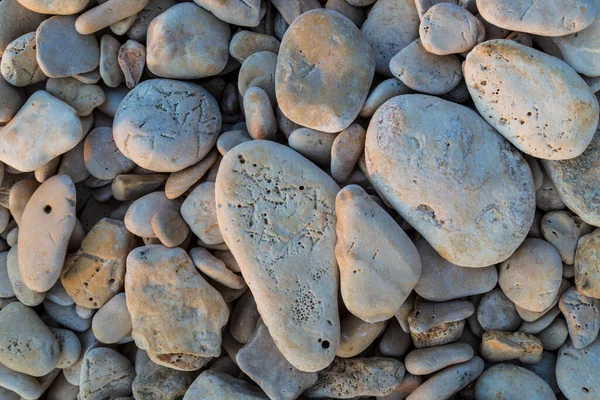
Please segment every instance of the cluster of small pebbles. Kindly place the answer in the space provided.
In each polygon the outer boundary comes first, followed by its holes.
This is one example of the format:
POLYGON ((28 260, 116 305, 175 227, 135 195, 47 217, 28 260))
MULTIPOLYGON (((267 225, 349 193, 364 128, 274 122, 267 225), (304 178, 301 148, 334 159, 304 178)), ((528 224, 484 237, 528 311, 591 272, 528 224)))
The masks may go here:
POLYGON ((15 0, 0 0, 0 400, 291 400, 295 399, 460 400, 600 400, 600 110, 600 0, 15 0))

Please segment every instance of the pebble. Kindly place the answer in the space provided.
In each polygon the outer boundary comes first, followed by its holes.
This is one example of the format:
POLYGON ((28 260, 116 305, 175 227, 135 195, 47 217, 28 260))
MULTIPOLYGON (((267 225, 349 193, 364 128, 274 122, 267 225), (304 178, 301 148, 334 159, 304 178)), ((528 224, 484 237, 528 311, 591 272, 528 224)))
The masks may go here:
POLYGON ((146 60, 146 49, 144 45, 133 40, 128 40, 127 42, 120 46, 118 54, 118 63, 124 75, 126 85, 129 89, 133 89, 139 82, 143 73, 146 60))
POLYGON ((291 25, 298 17, 307 12, 311 10, 321 8, 321 6, 317 0, 299 0, 291 2, 284 0, 272 0, 272 2, 275 7, 283 17, 287 23, 291 25))
POLYGON ((105 102, 106 98, 104 92, 100 86, 81 83, 77 80, 72 78, 50 78, 46 85, 46 91, 52 95, 68 104, 76 110, 78 116, 86 116, 91 114, 94 109, 105 102))
POLYGON ((211 182, 204 182, 196 187, 185 200, 181 206, 181 214, 183 218, 190 227, 193 233, 197 235, 205 244, 216 244, 224 242, 217 218, 217 207, 215 203, 215 184, 211 182))
POLYGON ((413 350, 405 357, 405 367, 408 372, 415 375, 426 375, 434 373, 450 366, 468 361, 474 356, 474 350, 470 345, 463 343, 452 343, 450 344, 422 349, 413 350))
POLYGON ((566 320, 570 336, 573 346, 577 349, 583 349, 597 339, 600 328, 600 300, 588 297, 578 292, 575 287, 571 287, 562 295, 559 302, 559 306, 566 320))
POLYGON ((32 179, 24 179, 17 182, 11 187, 8 198, 8 208, 15 222, 20 226, 23 214, 23 213, 28 202, 40 185, 38 182, 32 179))
POLYGON ((149 0, 129 0, 125 1, 109 0, 89 9, 78 17, 75 25, 78 33, 82 35, 89 35, 131 16, 142 10, 147 4, 149 0))
POLYGON ((414 311, 408 315, 408 321, 411 337, 416 348, 422 348, 442 345, 456 341, 461 336, 465 323, 465 319, 474 313, 474 306, 469 302, 465 300, 454 300, 441 303, 425 302, 423 301, 416 305, 414 311))
POLYGON ((215 143, 221 127, 221 115, 216 101, 204 88, 192 83, 161 79, 152 79, 143 82, 130 91, 120 104, 115 117, 113 128, 114 140, 119 150, 128 158, 140 166, 156 172, 176 172, 197 163, 205 157, 215 143))
POLYGON ((223 285, 233 289, 241 289, 246 286, 242 277, 234 273, 227 268, 223 262, 214 256, 207 250, 201 247, 197 247, 190 250, 190 256, 196 268, 211 279, 220 283, 223 285))
POLYGON ((0 161, 22 172, 31 172, 41 167, 59 155, 75 147, 83 137, 82 125, 74 109, 65 103, 52 96, 46 91, 40 90, 31 95, 27 101, 10 122, 0 130, 0 161))
POLYGON ((562 318, 557 318, 545 329, 539 333, 537 335, 541 342, 545 350, 552 351, 556 350, 562 346, 566 341, 568 337, 568 328, 566 322, 562 318))
POLYGON ((367 96, 375 70, 375 59, 373 50, 355 25, 337 12, 329 10, 313 10, 299 16, 290 26, 283 38, 278 58, 275 79, 277 102, 283 113, 292 121, 306 127, 330 133, 338 132, 348 127, 358 115, 367 96))
POLYGON ((136 399, 145 399, 164 400, 179 399, 183 397, 188 388, 193 382, 195 377, 192 372, 179 371, 157 365, 150 361, 145 364, 144 369, 136 375, 132 385, 132 392, 136 399))
POLYGON ((286 399, 293 400, 317 381, 317 372, 302 372, 289 363, 277 348, 266 326, 260 322, 251 338, 237 353, 235 360, 240 369, 263 389, 270 399, 286 399))
POLYGON ((315 163, 324 166, 331 166, 333 144, 337 136, 337 135, 308 128, 300 128, 292 131, 288 138, 288 146, 315 163))
MULTIPOLYGON (((36 378, 26 374, 14 371, 1 364, 0 365, 0 390, 5 389, 11 391, 10 395, 16 394, 15 400, 23 399, 37 399, 43 395, 44 390, 36 378)), ((12 400, 12 397, 7 397, 7 400, 12 400)))
POLYGON ((75 188, 70 178, 64 175, 56 175, 42 184, 31 197, 24 210, 19 231, 19 243, 18 260, 23 282, 31 289, 38 292, 45 292, 53 286, 60 276, 66 253, 68 241, 75 224, 75 188))
POLYGON ((597 398, 600 394, 600 383, 596 377, 595 371, 597 371, 600 365, 600 339, 598 339, 583 349, 577 349, 570 341, 559 349, 556 365, 556 380, 559 387, 562 392, 568 399, 579 400, 591 400, 597 398))
POLYGON ((544 36, 562 36, 581 31, 588 27, 594 20, 596 13, 596 8, 593 0, 557 1, 553 2, 546 7, 540 7, 534 4, 528 4, 513 0, 478 0, 477 5, 479 11, 484 19, 495 25, 508 30, 524 32, 544 36))
POLYGON ((380 107, 371 120, 367 133, 365 156, 369 179, 409 224, 419 231, 438 253, 448 261, 462 267, 484 267, 503 261, 513 253, 525 238, 533 220, 535 207, 532 176, 526 162, 478 115, 465 107, 430 96, 422 95, 402 95, 389 100, 380 107), (484 157, 471 150, 472 146, 489 149, 484 157), (480 190, 488 194, 483 198, 479 196, 480 190), (439 197, 440 192, 453 195, 439 197))
POLYGON ((258 26, 263 15, 264 5, 261 8, 261 0, 235 0, 224 2, 220 0, 196 0, 195 3, 214 14, 219 20, 235 25, 247 27, 254 27, 258 26))
POLYGON ((60 156, 60 163, 56 174, 66 175, 70 177, 75 185, 76 184, 85 181, 90 175, 85 165, 84 158, 84 140, 81 140, 77 145, 70 150, 60 156))
POLYGON ((69 306, 75 304, 73 300, 63 287, 62 283, 59 279, 50 290, 46 291, 47 298, 54 303, 63 306, 69 306))
POLYGON ((600 172, 594 167, 600 157, 600 128, 598 128, 590 144, 587 148, 580 156, 570 160, 554 161, 543 160, 543 165, 556 189, 557 194, 567 207, 578 215, 582 220, 591 225, 597 226, 600 225, 600 200, 598 200, 598 190, 594 182, 600 178, 600 172))
POLYGON ((75 310, 78 316, 83 319, 88 319, 92 318, 95 314, 96 310, 94 309, 85 307, 78 304, 76 304, 75 310))
POLYGON ((120 174, 113 179, 111 185, 111 191, 114 198, 121 201, 129 201, 136 200, 159 189, 167 180, 168 176, 164 174, 120 174))
POLYGON ((363 24, 361 30, 365 38, 372 48, 375 54, 376 72, 388 77, 392 76, 389 65, 392 58, 404 48, 410 44, 419 37, 419 28, 420 20, 414 0, 379 0, 373 6, 367 15, 367 18, 363 24))
POLYGON ((61 277, 61 281, 65 289, 77 304, 88 308, 97 309, 106 304, 109 300, 123 289, 125 274, 125 260, 134 243, 134 237, 126 228, 123 222, 108 218, 103 218, 92 228, 83 241, 80 248, 76 253, 69 255, 65 263, 65 267, 61 277))
POLYGON ((579 156, 586 148, 592 139, 598 123, 598 102, 586 83, 574 70, 561 60, 510 40, 491 40, 476 46, 467 56, 464 66, 465 80, 474 102, 478 110, 494 128, 520 150, 537 158, 552 160, 570 159, 579 156), (544 98, 547 89, 556 94, 542 103, 534 99, 544 98))
POLYGON ((9 280, 15 295, 20 302, 29 307, 34 307, 42 303, 42 302, 46 296, 46 292, 36 292, 28 288, 22 278, 17 258, 18 246, 15 245, 11 248, 6 257, 6 261, 8 277, 9 280))
POLYGON ((114 88, 118 87, 124 79, 124 75, 118 62, 118 55, 120 47, 120 42, 111 35, 110 34, 106 34, 101 37, 100 44, 100 56, 99 73, 104 83, 108 86, 114 88))
POLYGON ((182 195, 210 171, 210 168, 217 162, 218 156, 216 151, 212 150, 198 163, 179 171, 171 173, 168 178, 165 185, 165 194, 168 199, 176 199, 182 195))
POLYGON ((99 127, 94 129, 86 136, 84 144, 84 161, 86 168, 94 178, 108 180, 112 180, 118 175, 130 172, 135 167, 135 163, 123 155, 117 147, 113 135, 113 130, 109 127, 99 127))
POLYGON ((307 372, 320 371, 332 362, 339 343, 339 319, 337 309, 337 270, 334 252, 335 238, 335 221, 334 200, 339 188, 329 176, 295 152, 281 145, 267 141, 251 141, 237 146, 226 154, 221 164, 215 187, 217 215, 223 238, 240 266, 246 282, 251 289, 263 319, 282 354, 297 369, 307 372), (300 244, 293 247, 291 253, 285 253, 290 240, 300 244), (299 261, 304 267, 301 271, 296 267, 299 261))
POLYGON ((3 52, 0 68, 2 75, 7 82, 14 86, 21 87, 41 82, 47 79, 46 75, 41 71, 36 58, 36 32, 31 32, 19 37, 10 43, 3 52))
POLYGON ((79 396, 82 400, 100 400, 127 395, 131 393, 131 386, 135 376, 135 372, 132 365, 128 359, 114 350, 109 348, 97 347, 86 352, 82 365, 81 372, 81 380, 79 396))
MULTIPOLYGON (((551 211, 557 211, 565 209, 565 204, 561 198, 556 187, 548 175, 544 173, 542 184, 540 188, 536 189, 536 203, 537 207, 544 211, 550 212, 551 211)), ((579 160, 579 157, 575 158, 579 160)), ((569 160, 565 161, 569 163, 569 160)))
POLYGON ((466 268, 458 266, 446 260, 437 253, 425 239, 419 237, 414 242, 421 259, 422 269, 420 277, 414 289, 420 297, 430 301, 444 301, 456 299, 473 295, 486 293, 492 290, 498 281, 498 274, 495 266, 491 266, 482 268, 466 268))
POLYGON ((359 113, 360 117, 366 118, 370 118, 383 103, 392 98, 401 95, 410 93, 413 91, 396 78, 391 78, 385 80, 373 87, 366 99, 362 108, 359 113))
POLYGON ((534 400, 552 400, 556 398, 551 388, 543 379, 533 372, 519 366, 507 364, 498 364, 483 372, 475 384, 475 395, 478 400, 495 400, 499 398, 512 399, 520 398, 534 400))
POLYGON ((53 328, 49 328, 57 340, 59 347, 59 356, 57 361, 56 368, 66 368, 73 365, 74 363, 78 361, 81 353, 81 345, 78 338, 72 331, 65 329, 53 328))
POLYGON ((22 91, 6 81, 4 77, 0 76, 0 126, 1 126, 9 122, 19 110, 24 103, 24 97, 22 91))
POLYGON ((337 240, 335 252, 340 270, 340 291, 345 304, 349 311, 365 321, 372 323, 391 319, 407 298, 417 282, 421 273, 421 261, 417 250, 409 238, 388 213, 374 202, 364 190, 356 185, 349 185, 341 190, 336 196, 337 240), (386 238, 385 242, 373 241, 376 237, 386 238))
POLYGON ((94 335, 100 342, 110 344, 119 342, 122 339, 131 334, 132 329, 131 318, 127 306, 125 293, 119 293, 113 297, 104 305, 98 311, 93 317, 92 322, 92 328, 94 335))
POLYGON ((558 306, 554 306, 540 318, 532 322, 524 321, 518 329, 519 331, 532 334, 537 334, 549 326, 554 320, 561 312, 558 306))
POLYGON ((506 332, 490 330, 485 332, 482 336, 482 340, 480 348, 480 353, 483 359, 489 362, 496 363, 502 362, 518 358, 523 364, 533 364, 537 363, 541 360, 543 348, 541 341, 534 335, 522 332, 506 332))
POLYGON ((514 306, 522 319, 528 322, 532 322, 535 321, 543 316, 553 307, 559 302, 560 298, 565 291, 571 287, 571 283, 567 280, 563 278, 559 287, 559 290, 557 295, 554 299, 549 307, 540 312, 536 312, 527 310, 518 306, 514 306))
POLYGON ((239 298, 232 312, 229 327, 231 335, 236 341, 242 344, 248 343, 257 325, 260 320, 260 316, 254 299, 250 290, 248 290, 239 298))
POLYGON ((385 321, 370 323, 366 322, 350 313, 341 317, 340 326, 341 331, 340 336, 340 345, 336 352, 336 357, 346 358, 350 358, 358 355, 367 349, 378 337, 382 333, 386 326, 385 321))
POLYGON ((0 4, 0 58, 5 50, 9 43, 21 36, 29 32, 35 31, 41 22, 45 20, 48 16, 34 12, 20 4, 19 0, 3 0, 0 4))
POLYGON ((44 74, 52 78, 60 78, 88 72, 98 68, 100 59, 100 49, 96 38, 92 35, 81 35, 75 28, 76 16, 54 16, 41 23, 36 31, 36 49, 37 61, 44 74), (69 54, 69 57, 64 57, 63 54, 69 54))
POLYGON ((219 137, 217 141, 217 148, 220 154, 223 156, 230 150, 234 147, 242 143, 253 140, 253 139, 246 130, 233 130, 222 133, 219 137))
POLYGON ((127 273, 125 279, 125 291, 133 328, 132 335, 138 347, 155 354, 156 358, 168 364, 170 368, 181 370, 198 370, 203 364, 203 358, 219 355, 221 344, 221 329, 228 320, 229 312, 221 295, 209 285, 195 268, 189 256, 180 248, 169 248, 159 245, 153 245, 135 248, 127 257, 127 273))
POLYGON ((521 325, 521 318, 517 312, 514 305, 501 289, 495 289, 486 294, 482 297, 477 310, 477 320, 485 331, 491 330, 508 331, 514 331, 521 325))
POLYGON ((275 53, 279 52, 280 41, 269 35, 245 30, 241 30, 233 36, 229 45, 229 54, 238 61, 242 63, 252 54, 262 51, 269 51, 275 53))
POLYGON ((151 222, 153 231, 161 242, 163 244, 168 247, 175 247, 181 245, 188 236, 190 229, 179 212, 169 209, 168 209, 157 212, 153 217, 151 222))
POLYGON ((138 41, 142 41, 146 39, 148 27, 152 20, 166 10, 178 3, 174 0, 150 0, 144 8, 136 14, 135 20, 127 32, 127 36, 131 39, 138 41))
POLYGON ((182 400, 220 400, 224 399, 253 400, 267 400, 268 398, 261 390, 243 380, 235 378, 227 374, 221 372, 205 371, 194 380, 182 400))
POLYGON ((255 86, 261 88, 267 93, 272 105, 277 103, 275 91, 275 79, 276 67, 278 58, 278 54, 268 51, 260 51, 249 56, 243 63, 240 69, 238 77, 238 88, 239 94, 243 97, 248 89, 255 86))
POLYGON ((592 232, 580 238, 578 242, 575 258, 575 269, 574 274, 577 291, 583 295, 600 300, 600 229, 597 229, 592 232))
POLYGON ((181 205, 181 201, 177 200, 170 200, 165 197, 165 192, 157 191, 146 195, 134 201, 127 210, 124 220, 125 225, 129 231, 135 235, 146 238, 157 238, 152 227, 151 222, 155 214, 161 211, 168 210, 178 211, 181 205))
MULTIPOLYGON (((47 400, 76 400, 79 393, 79 387, 71 384, 67 381, 63 374, 59 374, 49 388, 47 392, 47 400)), ((13 400, 8 398, 7 400, 13 400)))
POLYGON ((542 218, 541 225, 541 231, 544 238, 556 248, 560 254, 563 262, 570 265, 574 264, 576 251, 578 244, 578 240, 583 236, 591 232, 594 228, 581 220, 578 216, 566 211, 549 212, 542 218))
POLYGON ((45 311, 52 319, 59 324, 63 325, 69 329, 78 332, 83 332, 89 329, 91 325, 91 318, 86 319, 79 316, 76 310, 76 305, 74 304, 70 306, 64 306, 57 304, 46 298, 42 303, 45 311))
POLYGON ((378 346, 378 350, 382 355, 395 358, 400 358, 405 355, 407 351, 412 344, 412 340, 410 335, 403 331, 397 320, 393 319, 389 321, 388 325, 380 339, 378 346))
POLYGON ((152 20, 148 28, 147 47, 147 64, 150 71, 159 77, 178 79, 196 79, 216 75, 225 68, 229 55, 228 48, 231 35, 229 26, 206 10, 192 3, 185 3, 173 6, 152 20))
POLYGON ((399 361, 391 358, 374 357, 370 358, 357 358, 349 359, 335 358, 332 364, 326 369, 319 372, 317 382, 303 394, 308 398, 321 398, 325 397, 342 398, 351 398, 363 396, 381 396, 389 394, 400 384, 405 373, 404 365, 399 361))
POLYGON ((348 180, 360 156, 363 152, 366 135, 365 129, 357 123, 354 123, 335 136, 331 149, 331 176, 338 182, 343 182, 348 180))
POLYGON ((248 132, 253 139, 262 140, 275 140, 277 133, 277 124, 271 103, 267 93, 259 87, 253 86, 248 89, 244 95, 243 102, 244 113, 246 117, 246 121, 248 132))

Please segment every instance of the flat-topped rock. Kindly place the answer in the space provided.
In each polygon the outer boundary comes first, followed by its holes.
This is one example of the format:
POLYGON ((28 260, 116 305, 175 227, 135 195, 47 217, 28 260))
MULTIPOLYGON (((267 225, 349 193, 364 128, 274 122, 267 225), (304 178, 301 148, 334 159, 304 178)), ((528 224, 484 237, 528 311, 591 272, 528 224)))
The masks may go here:
POLYGON ((300 370, 308 372, 321 370, 332 362, 339 343, 339 320, 337 306, 337 267, 334 253, 335 237, 335 222, 334 199, 339 189, 336 183, 318 167, 287 147, 269 141, 252 141, 238 145, 227 153, 220 165, 215 191, 218 222, 225 241, 239 265, 245 280, 254 295, 259 311, 278 348, 290 363, 300 370))

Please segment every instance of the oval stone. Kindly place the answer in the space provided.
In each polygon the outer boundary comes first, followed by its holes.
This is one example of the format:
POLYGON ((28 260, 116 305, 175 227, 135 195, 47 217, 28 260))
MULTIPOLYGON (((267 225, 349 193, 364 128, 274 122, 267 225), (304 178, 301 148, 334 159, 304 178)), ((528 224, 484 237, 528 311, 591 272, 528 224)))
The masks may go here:
POLYGON ((468 54, 463 68, 466 84, 477 109, 484 118, 516 147, 526 153, 538 158, 557 160, 571 159, 580 155, 590 143, 598 125, 599 113, 598 101, 584 80, 567 64, 561 60, 511 40, 490 40, 478 45, 468 54))
POLYGON ((480 376, 475 385, 475 395, 478 400, 517 399, 540 400, 555 400, 556 397, 548 384, 540 377, 533 372, 519 366, 506 364, 498 364, 487 370, 480 376))
POLYGON ((113 128, 114 140, 119 150, 127 157, 143 168, 158 172, 172 172, 181 170, 202 160, 216 142, 221 126, 221 116, 217 102, 207 90, 193 83, 161 79, 152 79, 143 82, 130 91, 120 104, 115 116, 113 128))
POLYGON ((340 340, 340 330, 337 303, 337 286, 338 274, 334 251, 336 239, 334 202, 339 187, 326 173, 291 149, 273 142, 263 141, 250 141, 234 147, 223 158, 216 181, 216 197, 218 222, 224 239, 239 265, 245 280, 252 292, 261 315, 280 351, 293 366, 302 371, 311 372, 325 368, 333 359, 340 340))
POLYGON ((293 22, 283 37, 277 63, 275 79, 277 101, 283 113, 292 121, 306 127, 326 132, 338 132, 348 127, 358 115, 367 96, 375 70, 375 60, 373 51, 359 30, 352 22, 335 11, 318 9, 304 13, 293 22))
POLYGON ((431 96, 421 95, 402 95, 389 100, 377 110, 368 127, 365 151, 365 156, 369 178, 375 187, 411 226, 415 227, 440 255, 456 265, 466 267, 484 267, 503 261, 513 253, 525 238, 533 221, 535 206, 533 178, 525 160, 475 112, 463 106, 431 96))
POLYGON ((571 400, 590 400, 600 398, 600 379, 598 381, 596 371, 600 370, 600 339, 598 339, 584 349, 577 349, 569 342, 559 349, 556 367, 556 378, 559 388, 566 397, 571 400))

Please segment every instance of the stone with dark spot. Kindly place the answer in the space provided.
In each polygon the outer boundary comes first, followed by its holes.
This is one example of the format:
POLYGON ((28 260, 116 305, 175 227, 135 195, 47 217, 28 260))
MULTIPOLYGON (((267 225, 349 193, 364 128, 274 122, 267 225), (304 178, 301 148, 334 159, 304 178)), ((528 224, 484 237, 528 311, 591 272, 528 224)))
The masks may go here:
POLYGON ((597 377, 596 371, 600 370, 600 339, 597 339, 588 346, 582 349, 575 348, 572 343, 568 342, 559 349, 556 365, 556 380, 559 387, 563 394, 570 400, 592 400, 600 398, 600 381, 597 377))
POLYGON ((83 400, 97 400, 112 399, 131 394, 131 386, 135 376, 135 372, 131 363, 127 358, 111 348, 98 347, 88 351, 84 356, 81 371, 81 378, 79 397, 83 400))
POLYGON ((596 229, 595 231, 579 239, 575 259, 575 283, 579 292, 589 297, 600 299, 600 229, 596 229))
POLYGON ((474 311, 473 305, 469 302, 465 300, 455 300, 441 303, 427 302, 421 302, 415 306, 414 311, 408 315, 408 322, 410 331, 415 347, 420 348, 436 346, 454 342, 461 336, 465 323, 465 319, 472 315, 474 311))
POLYGON ((597 339, 600 328, 600 300, 588 297, 578 292, 575 287, 571 287, 561 297, 559 303, 559 307, 566 319, 570 337, 574 347, 578 349, 583 349, 597 339))

